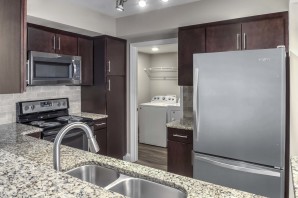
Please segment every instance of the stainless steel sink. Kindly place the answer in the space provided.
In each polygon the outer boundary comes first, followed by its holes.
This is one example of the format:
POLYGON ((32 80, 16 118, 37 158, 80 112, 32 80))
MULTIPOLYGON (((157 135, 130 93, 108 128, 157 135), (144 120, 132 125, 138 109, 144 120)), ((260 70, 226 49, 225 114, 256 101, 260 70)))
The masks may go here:
POLYGON ((116 180, 120 177, 120 174, 113 170, 99 166, 95 165, 86 165, 71 170, 66 172, 66 174, 67 174, 82 180, 96 185, 99 186, 104 187, 110 184, 116 180))
POLYGON ((128 177, 128 176, 121 175, 119 179, 105 188, 106 189, 111 191, 116 192, 125 196, 133 198, 153 198, 157 197, 168 198, 186 198, 186 194, 179 190, 163 185, 142 179, 128 177))

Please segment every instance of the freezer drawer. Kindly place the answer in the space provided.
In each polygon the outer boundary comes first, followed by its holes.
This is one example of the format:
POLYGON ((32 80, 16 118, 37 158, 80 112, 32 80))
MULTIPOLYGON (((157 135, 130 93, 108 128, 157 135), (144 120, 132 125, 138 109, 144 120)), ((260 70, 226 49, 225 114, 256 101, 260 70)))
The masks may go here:
POLYGON ((194 178, 197 179, 208 182, 228 187, 260 195, 272 198, 280 198, 284 197, 284 171, 276 169, 259 166, 241 162, 218 158, 204 155, 195 154, 194 157, 193 170, 194 178))

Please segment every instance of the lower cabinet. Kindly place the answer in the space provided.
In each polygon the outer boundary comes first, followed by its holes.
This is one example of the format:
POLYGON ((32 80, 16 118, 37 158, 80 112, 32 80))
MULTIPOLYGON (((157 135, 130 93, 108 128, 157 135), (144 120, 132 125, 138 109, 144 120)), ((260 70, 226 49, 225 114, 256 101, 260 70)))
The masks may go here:
POLYGON ((96 130, 94 131, 94 135, 99 146, 100 149, 101 150, 97 153, 103 155, 107 155, 107 130, 105 127, 104 129, 96 130))
POLYGON ((192 131, 189 131, 181 129, 168 128, 168 143, 167 141, 168 149, 168 172, 170 172, 181 175, 189 177, 193 177, 192 156, 193 145, 192 140, 192 131))

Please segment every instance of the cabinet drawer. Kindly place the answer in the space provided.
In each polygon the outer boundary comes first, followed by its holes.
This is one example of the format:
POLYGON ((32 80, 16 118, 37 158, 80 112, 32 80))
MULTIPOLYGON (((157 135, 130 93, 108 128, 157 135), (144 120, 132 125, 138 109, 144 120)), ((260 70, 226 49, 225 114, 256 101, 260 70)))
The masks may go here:
POLYGON ((179 142, 192 144, 193 142, 193 131, 180 129, 170 128, 168 128, 168 140, 179 142))
POLYGON ((102 129, 107 127, 107 119, 101 119, 99 120, 95 120, 94 123, 94 130, 102 129))

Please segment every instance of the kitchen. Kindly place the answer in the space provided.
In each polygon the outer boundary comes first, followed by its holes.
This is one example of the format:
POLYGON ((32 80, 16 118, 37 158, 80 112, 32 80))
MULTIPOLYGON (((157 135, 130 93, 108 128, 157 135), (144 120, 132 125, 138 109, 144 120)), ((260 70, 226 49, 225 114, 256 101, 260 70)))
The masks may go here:
MULTIPOLYGON (((135 189, 139 194, 127 194, 120 185, 133 186, 134 181, 148 188, 152 187, 154 192, 150 191, 149 197, 257 197, 261 195, 269 197, 294 197, 297 190, 295 158, 298 154, 296 125, 294 120, 296 116, 296 101, 297 27, 297 17, 298 5, 296 1, 259 1, 239 2, 234 0, 168 1, 98 1, 92 0, 88 3, 75 0, 53 1, 41 0, 1 0, 0 13, 1 30, 0 61, 0 99, 1 108, 0 127, 1 179, 3 177, 1 197, 27 197, 38 196, 63 197, 80 195, 84 197, 117 197, 123 195, 134 197, 146 197, 146 193, 140 189, 135 189), (196 149, 196 124, 193 110, 197 109, 194 95, 204 96, 204 92, 194 89, 197 82, 210 72, 196 80, 196 64, 193 60, 193 54, 202 60, 205 52, 220 52, 239 51, 237 56, 246 51, 270 48, 280 55, 284 52, 290 55, 291 73, 280 73, 289 83, 284 91, 285 81, 273 84, 280 86, 277 92, 288 101, 278 100, 268 105, 276 112, 286 112, 278 122, 269 124, 275 130, 282 133, 283 152, 274 156, 284 158, 284 166, 278 165, 285 174, 279 174, 277 194, 268 194, 272 186, 255 189, 247 189, 248 184, 239 177, 229 184, 222 184, 218 178, 211 182, 209 177, 195 176, 195 165, 192 154, 196 149), (181 98, 184 120, 168 123, 168 172, 131 163, 137 161, 137 116, 136 91, 135 48, 142 43, 167 41, 173 39, 178 39, 178 85, 183 87, 181 98), (54 170, 53 143, 59 131, 66 131, 68 122, 74 125, 78 122, 84 122, 93 128, 93 145, 96 149, 95 138, 99 148, 99 154, 87 152, 92 144, 86 130, 66 134, 62 140, 61 153, 61 169, 54 170), (101 173, 110 175, 111 181, 103 185, 96 185, 96 181, 82 182, 76 174, 81 171, 96 176, 101 173), (272 104, 287 105, 284 110, 279 110, 272 104), (232 186, 236 182, 242 183, 245 187, 232 186), (286 126, 278 131, 276 126, 283 126, 282 122, 286 126), (170 194, 157 194, 165 191, 170 194), (29 174, 34 175, 28 179, 29 174)), ((212 108, 212 104, 206 99, 204 104, 212 108)), ((258 76, 252 75, 256 82, 260 82, 258 76)), ((265 138, 259 142, 272 143, 265 138)), ((200 114, 209 119, 205 111, 200 114)), ((197 145, 205 149, 204 142, 197 145)), ((250 162, 245 158, 238 161, 250 162)), ((279 66, 284 69, 282 60, 279 66)), ((221 114, 213 118, 218 120, 221 114)), ((258 168, 263 162, 257 162, 258 168)), ((222 143, 227 140, 222 136, 222 143)))

